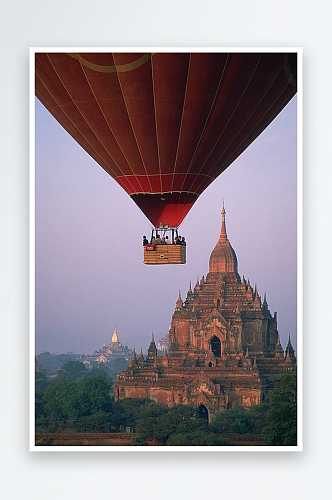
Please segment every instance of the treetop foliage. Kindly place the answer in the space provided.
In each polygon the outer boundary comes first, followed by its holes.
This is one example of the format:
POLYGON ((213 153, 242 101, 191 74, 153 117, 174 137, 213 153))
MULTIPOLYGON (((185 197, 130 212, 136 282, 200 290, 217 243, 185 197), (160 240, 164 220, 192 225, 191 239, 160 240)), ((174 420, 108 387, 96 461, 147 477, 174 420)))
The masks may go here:
POLYGON ((124 432, 129 430, 136 433, 131 442, 131 446, 144 446, 150 439, 162 445, 173 446, 229 446, 230 442, 226 438, 228 434, 256 434, 264 436, 264 445, 281 446, 295 446, 297 437, 297 382, 296 371, 286 372, 274 378, 274 388, 270 393, 268 402, 247 408, 236 406, 216 414, 210 423, 199 415, 198 407, 189 405, 177 405, 171 408, 148 399, 126 399, 115 401, 111 391, 112 383, 106 372, 98 370, 89 372, 82 362, 71 360, 63 365, 61 372, 46 387, 40 386, 41 378, 36 379, 36 430, 40 432, 124 432))

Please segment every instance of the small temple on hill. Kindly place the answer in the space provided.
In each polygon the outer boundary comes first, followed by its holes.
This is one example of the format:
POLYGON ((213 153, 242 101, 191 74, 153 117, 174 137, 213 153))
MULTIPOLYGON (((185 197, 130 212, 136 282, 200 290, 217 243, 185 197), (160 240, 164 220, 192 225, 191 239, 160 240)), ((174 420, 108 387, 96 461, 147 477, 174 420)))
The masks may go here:
POLYGON ((124 358, 128 360, 130 359, 132 352, 128 347, 123 345, 119 340, 118 332, 116 327, 115 327, 112 335, 111 340, 108 344, 103 344, 102 348, 94 352, 93 355, 87 357, 86 364, 90 364, 90 365, 102 363, 107 363, 111 360, 115 358, 124 358))
POLYGON ((282 348, 277 328, 277 315, 270 312, 265 293, 262 301, 258 293, 257 286, 253 288, 249 280, 239 276, 237 258, 227 236, 226 230, 225 209, 223 205, 220 237, 210 256, 208 275, 195 283, 195 287, 190 286, 184 301, 179 293, 168 334, 169 351, 163 349, 163 355, 159 356, 153 336, 145 358, 141 350, 138 356, 134 349, 128 368, 117 376, 114 391, 115 399, 134 398, 147 398, 171 406, 179 404, 189 404, 198 406, 201 414, 210 419, 217 412, 239 405, 247 407, 267 400, 269 391, 272 387, 271 376, 296 367, 296 358, 290 337, 285 352, 282 348))

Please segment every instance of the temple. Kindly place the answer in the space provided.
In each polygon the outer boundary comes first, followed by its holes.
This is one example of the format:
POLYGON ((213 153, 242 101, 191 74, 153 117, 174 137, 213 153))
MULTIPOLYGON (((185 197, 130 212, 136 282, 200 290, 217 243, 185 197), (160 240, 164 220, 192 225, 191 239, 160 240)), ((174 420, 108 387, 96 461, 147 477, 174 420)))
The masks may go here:
POLYGON ((117 376, 114 392, 116 399, 131 398, 148 398, 170 406, 178 404, 192 404, 198 406, 201 412, 210 418, 216 413, 236 405, 251 406, 267 400, 269 391, 272 387, 271 375, 294 369, 296 365, 296 357, 289 337, 285 353, 280 342, 277 327, 277 314, 271 315, 265 295, 262 301, 258 293, 257 286, 253 288, 249 280, 239 277, 237 258, 227 236, 226 227, 226 213, 223 205, 220 236, 210 256, 208 275, 197 281, 194 287, 190 285, 184 302, 179 292, 169 331, 169 352, 163 349, 163 355, 159 356, 153 336, 146 357, 134 351, 127 370, 117 376))
POLYGON ((109 344, 103 344, 102 348, 95 351, 93 355, 87 356, 85 363, 87 365, 92 366, 96 364, 103 363, 107 364, 107 363, 115 358, 123 358, 129 360, 131 356, 132 352, 128 347, 123 345, 119 340, 118 332, 116 327, 115 327, 109 344))

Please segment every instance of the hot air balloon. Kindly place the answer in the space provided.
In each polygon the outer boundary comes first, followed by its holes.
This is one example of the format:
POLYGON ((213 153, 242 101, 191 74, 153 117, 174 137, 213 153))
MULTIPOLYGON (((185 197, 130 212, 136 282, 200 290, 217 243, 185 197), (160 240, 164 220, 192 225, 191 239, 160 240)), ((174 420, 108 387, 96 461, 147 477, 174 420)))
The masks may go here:
MULTIPOLYGON (((178 53, 37 53, 35 55, 35 92, 37 97, 53 116, 88 153, 130 196, 150 221, 155 231, 161 228, 175 232, 199 196, 258 136, 273 120, 296 93, 297 53, 246 52, 242 53, 178 53)), ((170 263, 164 254, 157 263, 170 263)))

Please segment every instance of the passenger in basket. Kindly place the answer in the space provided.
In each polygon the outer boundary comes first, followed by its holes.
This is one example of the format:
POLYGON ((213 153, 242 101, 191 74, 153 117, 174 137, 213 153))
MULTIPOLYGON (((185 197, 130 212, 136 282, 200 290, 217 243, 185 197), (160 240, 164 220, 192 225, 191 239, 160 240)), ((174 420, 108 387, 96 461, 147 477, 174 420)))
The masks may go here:
POLYGON ((143 236, 143 246, 150 244, 149 243, 146 237, 147 236, 143 236))
POLYGON ((182 237, 181 245, 182 243, 182 245, 186 245, 185 237, 182 237))
POLYGON ((160 234, 156 234, 156 238, 152 240, 152 243, 157 245, 162 243, 162 241, 159 235, 160 234))

